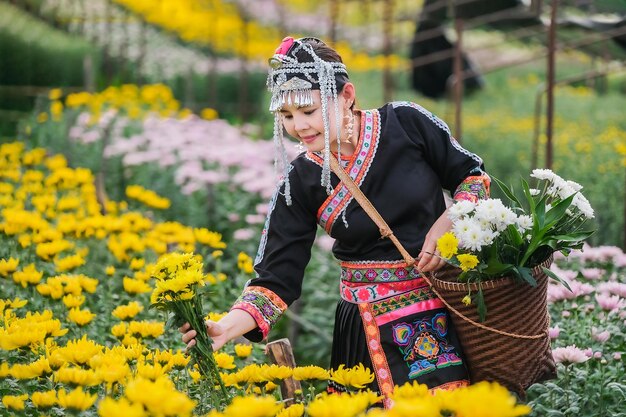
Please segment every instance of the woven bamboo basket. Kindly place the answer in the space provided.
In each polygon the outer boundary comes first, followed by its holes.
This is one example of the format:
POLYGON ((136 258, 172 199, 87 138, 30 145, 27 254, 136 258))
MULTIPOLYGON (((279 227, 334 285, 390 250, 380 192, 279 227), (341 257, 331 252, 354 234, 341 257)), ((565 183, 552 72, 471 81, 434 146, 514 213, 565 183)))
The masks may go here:
POLYGON ((541 267, 549 267, 553 259, 551 255, 546 261, 531 270, 537 282, 536 288, 517 281, 510 277, 505 277, 483 283, 482 288, 487 308, 487 316, 484 322, 480 322, 475 304, 465 305, 461 301, 470 288, 473 293, 479 290, 477 284, 457 283, 458 269, 440 271, 427 278, 433 290, 449 307, 451 319, 457 331, 468 367, 472 384, 479 381, 495 381, 524 398, 526 389, 534 383, 556 378, 556 367, 551 351, 548 332, 550 319, 547 308, 547 288, 548 278, 541 267))

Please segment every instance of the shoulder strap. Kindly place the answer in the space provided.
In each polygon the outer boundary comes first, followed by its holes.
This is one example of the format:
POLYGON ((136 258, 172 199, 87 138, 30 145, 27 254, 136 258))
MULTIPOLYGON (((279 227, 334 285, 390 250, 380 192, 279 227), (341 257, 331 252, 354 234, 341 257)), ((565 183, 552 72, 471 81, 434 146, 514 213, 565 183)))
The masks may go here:
POLYGON ((408 266, 411 266, 415 263, 415 259, 406 250, 401 243, 395 236, 388 225, 375 208, 351 178, 340 165, 337 159, 331 154, 330 157, 330 165, 332 170, 339 178, 349 190, 354 198, 379 228, 381 236, 384 238, 389 238, 400 252, 408 266))

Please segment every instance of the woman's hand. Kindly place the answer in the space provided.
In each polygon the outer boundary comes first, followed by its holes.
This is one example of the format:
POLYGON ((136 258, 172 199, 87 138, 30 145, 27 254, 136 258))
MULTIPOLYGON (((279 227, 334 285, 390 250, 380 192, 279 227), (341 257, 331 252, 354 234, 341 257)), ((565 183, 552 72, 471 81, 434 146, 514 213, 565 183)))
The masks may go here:
MULTIPOLYGON (((215 351, 220 349, 229 339, 227 338, 225 330, 219 323, 208 320, 205 322, 207 334, 213 339, 212 349, 215 351)), ((186 351, 189 351, 196 343, 195 338, 197 334, 195 330, 191 329, 190 323, 185 323, 179 330, 182 334, 182 340, 187 346, 186 351)))
POLYGON ((451 230, 452 222, 448 217, 448 210, 443 212, 443 213, 432 226, 426 236, 422 249, 418 257, 417 269, 421 272, 428 272, 437 270, 444 266, 447 263, 439 257, 440 255, 437 249, 437 241, 442 235, 451 230))
MULTIPOLYGON (((248 312, 240 309, 233 309, 225 316, 217 322, 209 320, 205 322, 207 334, 213 339, 212 347, 214 351, 218 350, 229 341, 243 335, 257 327, 256 321, 248 312)), ((189 323, 185 323, 179 330, 182 334, 182 341, 187 344, 187 351, 196 344, 195 338, 197 335, 196 331, 192 329, 189 323)))

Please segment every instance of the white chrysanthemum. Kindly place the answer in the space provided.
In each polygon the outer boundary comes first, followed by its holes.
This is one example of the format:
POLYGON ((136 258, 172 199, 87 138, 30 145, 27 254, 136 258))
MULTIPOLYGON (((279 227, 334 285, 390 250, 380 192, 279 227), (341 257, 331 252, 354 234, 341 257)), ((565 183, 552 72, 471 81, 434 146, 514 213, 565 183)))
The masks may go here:
POLYGON ((475 228, 480 229, 480 225, 475 218, 465 217, 467 218, 462 218, 457 221, 453 223, 452 230, 454 234, 458 237, 466 233, 475 228))
POLYGON ((506 229, 510 225, 515 225, 517 220, 517 215, 510 209, 506 207, 502 207, 501 209, 496 212, 492 222, 493 225, 497 231, 502 231, 506 229))
POLYGON ((458 234, 459 242, 459 246, 463 249, 475 252, 479 251, 482 247, 489 244, 493 242, 494 234, 492 231, 484 230, 481 229, 475 225, 473 225, 465 232, 459 235, 458 234))
POLYGON ((537 196, 542 192, 539 190, 534 188, 530 188, 532 189, 529 189, 530 195, 533 196, 537 196))
POLYGON ((448 216, 453 222, 458 219, 472 212, 476 208, 476 204, 470 201, 466 200, 462 200, 455 203, 449 208, 448 212, 448 216))
POLYGON ((588 219, 594 218, 594 211, 589 202, 582 194, 578 193, 575 196, 573 200, 573 205, 588 219))
POLYGON ((528 230, 532 228, 533 224, 533 220, 531 216, 527 215, 520 215, 519 217, 518 215, 516 222, 518 231, 521 233, 526 230, 528 230))
POLYGON ((475 214, 474 216, 478 219, 487 219, 491 221, 498 216, 501 211, 506 208, 500 199, 487 199, 479 201, 476 207, 475 214))
POLYGON ((554 182, 559 180, 563 181, 564 180, 552 171, 548 169, 534 169, 531 174, 530 176, 534 178, 536 178, 540 180, 545 180, 550 182, 554 182))
POLYGON ((568 180, 567 179, 566 184, 570 187, 576 192, 580 191, 583 187, 580 184, 570 180, 568 180))

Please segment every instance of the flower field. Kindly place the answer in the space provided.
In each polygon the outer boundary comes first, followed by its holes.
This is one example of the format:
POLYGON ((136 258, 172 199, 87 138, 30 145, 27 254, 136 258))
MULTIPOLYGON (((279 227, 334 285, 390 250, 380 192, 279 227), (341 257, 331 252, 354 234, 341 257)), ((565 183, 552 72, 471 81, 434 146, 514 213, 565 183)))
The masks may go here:
MULTIPOLYGON (((208 108, 200 119, 181 108, 164 86, 125 87, 96 94, 63 95, 59 90, 52 93, 49 101, 24 127, 31 141, 7 143, 0 147, 0 204, 2 208, 0 258, 0 306, 3 316, 0 332, 2 411, 12 415, 156 415, 247 416, 254 409, 257 416, 519 416, 625 416, 622 405, 625 398, 626 256, 619 248, 610 246, 588 247, 565 258, 557 256, 552 271, 567 280, 572 292, 555 283, 549 287, 554 355, 558 362, 559 378, 530 388, 527 408, 497 385, 481 384, 452 393, 428 394, 424 387, 406 386, 397 390, 393 409, 368 408, 379 399, 356 390, 374 376, 365 368, 328 370, 319 356, 316 364, 291 369, 268 364, 260 345, 232 343, 213 355, 232 400, 229 405, 211 400, 211 391, 183 352, 178 333, 163 313, 148 307, 155 286, 154 268, 160 256, 173 252, 192 252, 202 257, 205 315, 215 320, 227 310, 252 272, 252 255, 265 210, 263 203, 273 190, 274 176, 269 144, 220 119, 208 108), (303 387, 294 405, 281 403, 277 385, 285 378, 297 378, 303 387), (316 396, 329 378, 353 387, 355 392, 338 396, 316 396), (217 138, 208 151, 207 137, 217 138), (181 138, 175 147, 171 138, 181 138)), ((323 276, 309 291, 326 312, 319 325, 307 316, 293 318, 307 327, 325 329, 329 324, 336 274, 328 262, 327 243, 321 240, 310 277, 323 276)), ((310 350, 316 332, 296 342, 296 352, 310 350)), ((286 332, 278 326, 276 336, 286 332)))

